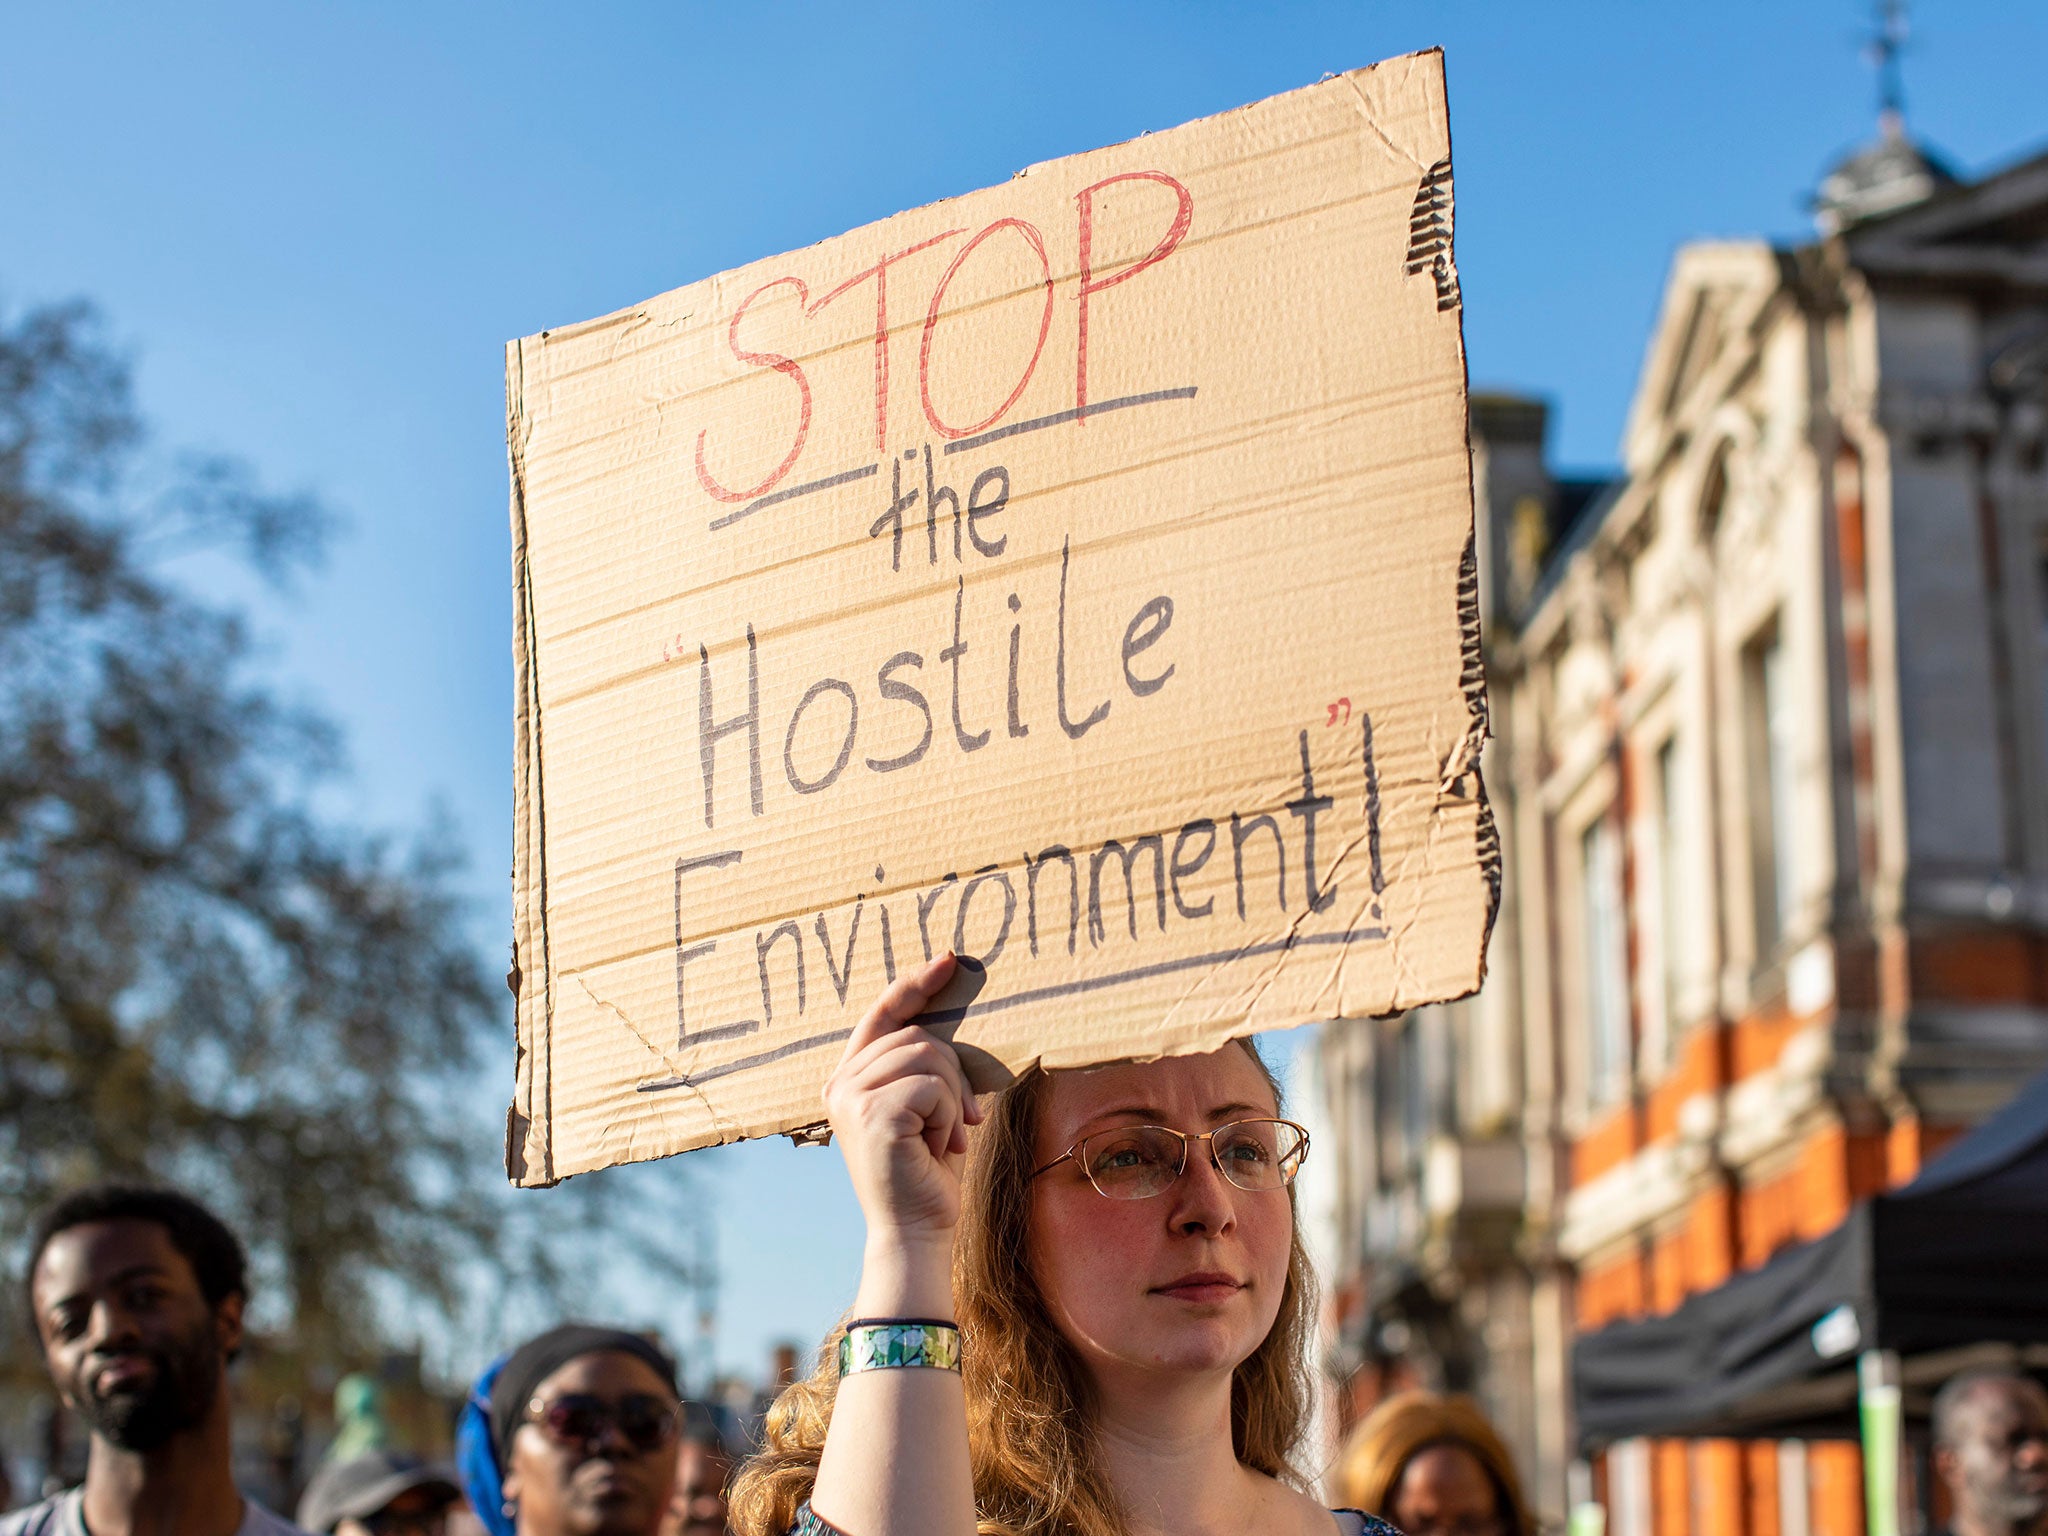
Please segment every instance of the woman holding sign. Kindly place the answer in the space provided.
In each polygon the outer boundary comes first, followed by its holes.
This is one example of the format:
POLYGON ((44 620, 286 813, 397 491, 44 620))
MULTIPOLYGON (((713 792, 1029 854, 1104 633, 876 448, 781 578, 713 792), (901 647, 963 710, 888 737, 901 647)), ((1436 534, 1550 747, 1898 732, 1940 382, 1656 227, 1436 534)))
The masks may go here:
POLYGON ((1388 1529, 1356 1513, 1330 1514, 1297 1489, 1289 1457, 1308 1419, 1312 1284, 1295 1227, 1291 1182, 1307 1150, 1306 1132, 1279 1117, 1276 1084, 1247 1043, 1205 1055, 1053 1073, 1030 1069, 986 1107, 975 1099, 954 1050, 913 1021, 954 972, 948 955, 891 985, 853 1033, 824 1098, 868 1225, 854 1318, 825 1342, 818 1371, 783 1394, 769 1415, 767 1449, 739 1477, 731 1517, 739 1536, 971 1536, 1202 1536, 1206 1533, 1318 1536, 1388 1529))

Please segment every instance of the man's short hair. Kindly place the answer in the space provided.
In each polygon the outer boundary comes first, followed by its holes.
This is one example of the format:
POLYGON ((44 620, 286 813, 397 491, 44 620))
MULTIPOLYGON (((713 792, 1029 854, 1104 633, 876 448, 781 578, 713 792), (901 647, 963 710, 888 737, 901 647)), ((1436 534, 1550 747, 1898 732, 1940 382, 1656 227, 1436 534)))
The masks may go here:
POLYGON ((1995 1384, 2012 1384, 2024 1389, 2041 1390, 2035 1379, 2022 1371, 2007 1367, 1985 1366, 1968 1369, 1949 1379, 1934 1396, 1931 1411, 1931 1429, 1933 1444, 1938 1447, 1954 1448, 1957 1443, 1960 1424, 1968 1404, 1982 1389, 1995 1384))
POLYGON ((126 1220, 150 1222, 163 1228, 172 1246, 188 1261, 209 1308, 216 1308, 230 1295, 248 1296, 246 1253, 239 1239, 214 1213, 181 1191, 162 1187, 106 1182, 85 1187, 55 1201, 36 1222, 23 1288, 30 1329, 40 1340, 33 1295, 34 1274, 44 1252, 55 1237, 72 1228, 93 1223, 126 1220))

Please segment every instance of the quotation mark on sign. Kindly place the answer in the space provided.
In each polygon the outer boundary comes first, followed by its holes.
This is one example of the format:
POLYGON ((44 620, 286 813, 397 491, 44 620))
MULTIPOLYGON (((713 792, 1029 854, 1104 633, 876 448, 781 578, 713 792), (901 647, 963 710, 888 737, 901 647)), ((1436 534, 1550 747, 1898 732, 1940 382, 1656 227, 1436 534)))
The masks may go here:
POLYGON ((1348 697, 1342 697, 1337 701, 1328 705, 1329 715, 1327 725, 1333 727, 1339 723, 1339 712, 1341 707, 1344 722, 1348 723, 1351 707, 1351 703, 1348 697))

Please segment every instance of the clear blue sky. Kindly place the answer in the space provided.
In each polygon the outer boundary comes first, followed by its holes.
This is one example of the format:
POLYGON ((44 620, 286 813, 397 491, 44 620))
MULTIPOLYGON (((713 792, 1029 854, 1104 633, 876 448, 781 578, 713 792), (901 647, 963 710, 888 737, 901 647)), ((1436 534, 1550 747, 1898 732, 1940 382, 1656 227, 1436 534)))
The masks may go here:
MULTIPOLYGON (((1610 463, 1668 261, 1680 242, 1710 236, 1806 237, 1804 199, 1825 164, 1873 131, 1873 73, 1857 56, 1867 10, 1855 0, 1724 0, 1720 3, 1251 3, 813 4, 784 0, 618 4, 72 4, 12 7, 0 32, 0 305, 84 295, 100 302, 137 362, 142 403, 166 441, 242 454, 278 485, 316 490, 348 519, 329 564, 292 599, 259 608, 274 677, 347 727, 356 768, 339 810, 371 825, 410 826, 439 798, 472 852, 480 931, 495 948, 509 932, 511 688, 501 345, 506 339, 606 312, 718 270, 1006 177, 1026 164, 1162 128, 1424 45, 1447 49, 1468 347, 1474 384, 1540 391, 1557 402, 1554 453, 1568 466, 1610 463)), ((726 1283, 721 1356, 751 1368, 774 1336, 816 1337, 850 1293, 858 1235, 835 1157, 773 1143, 687 1159, 719 1202, 726 1283)), ((1996 167, 2048 142, 2048 6, 2008 0, 1921 0, 1906 69, 1910 124, 1969 174, 1996 167)), ((510 1091, 510 1039, 489 1097, 510 1091)))

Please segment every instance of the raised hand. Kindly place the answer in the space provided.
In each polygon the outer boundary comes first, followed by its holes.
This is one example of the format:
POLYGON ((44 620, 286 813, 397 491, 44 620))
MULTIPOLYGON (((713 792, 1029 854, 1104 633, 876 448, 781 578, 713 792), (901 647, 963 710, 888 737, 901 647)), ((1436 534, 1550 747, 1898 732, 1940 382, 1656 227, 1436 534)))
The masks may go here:
POLYGON ((899 978, 881 996, 853 1032, 823 1094, 827 1111, 868 1225, 870 1254, 877 1245, 947 1248, 960 1215, 960 1188, 968 1128, 983 1116, 952 1046, 913 1023, 918 1014, 952 977, 956 960, 949 954, 899 978))
MULTIPOLYGON (((955 1051, 913 1020, 954 975, 955 962, 950 953, 892 983, 855 1029, 823 1095, 830 1121, 868 1224, 854 1318, 950 1320, 956 1316, 952 1287, 953 1241, 961 1213, 961 1179, 969 1126, 983 1118, 955 1051)), ((813 1511, 839 1529, 863 1536, 971 1536, 976 1529, 962 1377, 952 1370, 908 1369, 859 1371, 841 1382, 812 1497, 813 1511)))

